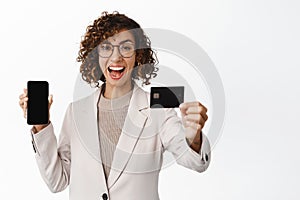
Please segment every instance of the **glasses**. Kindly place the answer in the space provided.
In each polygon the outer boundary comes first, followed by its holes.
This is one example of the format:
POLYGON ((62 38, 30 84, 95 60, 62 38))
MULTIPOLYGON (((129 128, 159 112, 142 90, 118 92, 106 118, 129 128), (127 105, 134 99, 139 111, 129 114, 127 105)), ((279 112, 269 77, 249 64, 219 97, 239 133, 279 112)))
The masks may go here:
POLYGON ((109 43, 104 43, 99 45, 98 49, 98 53, 100 57, 106 58, 110 57, 113 53, 114 52, 114 48, 117 47, 120 55, 124 58, 129 58, 133 56, 135 52, 135 47, 133 43, 132 43, 127 42, 120 45, 113 45, 109 43))

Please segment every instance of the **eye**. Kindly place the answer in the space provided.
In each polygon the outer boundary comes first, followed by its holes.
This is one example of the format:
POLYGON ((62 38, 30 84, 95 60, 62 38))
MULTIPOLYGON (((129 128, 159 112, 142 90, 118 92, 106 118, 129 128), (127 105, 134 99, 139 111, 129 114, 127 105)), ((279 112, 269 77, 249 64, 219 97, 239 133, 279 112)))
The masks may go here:
POLYGON ((101 50, 99 51, 111 51, 112 50, 112 46, 109 44, 101 44, 99 49, 101 50))
POLYGON ((128 52, 129 51, 133 51, 134 49, 134 48, 133 44, 127 43, 129 44, 123 44, 120 46, 120 50, 128 52))

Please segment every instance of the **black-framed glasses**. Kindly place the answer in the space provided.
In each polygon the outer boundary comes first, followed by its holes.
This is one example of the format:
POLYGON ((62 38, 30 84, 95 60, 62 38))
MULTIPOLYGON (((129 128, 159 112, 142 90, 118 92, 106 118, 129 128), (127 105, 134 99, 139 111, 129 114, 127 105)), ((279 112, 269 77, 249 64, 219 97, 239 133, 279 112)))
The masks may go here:
POLYGON ((100 57, 107 58, 111 56, 113 54, 115 47, 117 47, 120 55, 124 58, 129 58, 133 56, 135 52, 135 47, 133 43, 129 42, 126 42, 119 45, 113 45, 109 43, 103 43, 98 46, 98 53, 100 57))

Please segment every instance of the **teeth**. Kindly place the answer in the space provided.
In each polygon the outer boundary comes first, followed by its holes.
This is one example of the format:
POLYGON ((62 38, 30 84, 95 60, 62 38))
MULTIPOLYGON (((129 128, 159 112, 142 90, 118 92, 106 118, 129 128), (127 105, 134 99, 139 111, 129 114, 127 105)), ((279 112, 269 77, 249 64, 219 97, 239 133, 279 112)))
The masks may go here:
POLYGON ((119 71, 123 70, 125 67, 109 67, 110 70, 119 71))

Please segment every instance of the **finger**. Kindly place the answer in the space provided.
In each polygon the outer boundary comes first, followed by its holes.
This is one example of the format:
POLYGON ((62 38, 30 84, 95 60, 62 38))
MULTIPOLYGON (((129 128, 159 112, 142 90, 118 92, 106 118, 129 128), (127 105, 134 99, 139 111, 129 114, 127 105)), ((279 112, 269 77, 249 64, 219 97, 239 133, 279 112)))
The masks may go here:
POLYGON ((199 124, 203 127, 205 123, 206 120, 199 114, 190 114, 185 116, 185 120, 191 122, 199 124))
POLYGON ((27 108, 28 97, 24 97, 26 98, 23 98, 23 105, 24 109, 28 109, 27 108))
POLYGON ((181 103, 179 106, 180 111, 182 116, 185 116, 186 114, 187 107, 186 106, 184 103, 181 103))
POLYGON ((20 96, 19 94, 19 99, 26 97, 27 97, 27 88, 26 90, 24 87, 23 92, 20 96))
POLYGON ((208 117, 206 113, 207 112, 207 108, 203 106, 198 106, 196 107, 189 107, 186 111, 186 113, 187 115, 192 114, 199 114, 203 117, 205 121, 209 118, 208 117))
POLYGON ((24 99, 22 98, 20 98, 19 103, 20 106, 23 107, 24 99))
POLYGON ((26 102, 28 101, 28 97, 23 97, 25 98, 20 99, 19 104, 23 110, 24 102, 26 102))
POLYGON ((205 113, 200 113, 202 118, 206 121, 208 120, 208 115, 205 113))
POLYGON ((186 108, 193 106, 202 106, 202 105, 199 101, 195 101, 193 102, 185 102, 179 105, 181 106, 179 107, 186 108))
POLYGON ((26 118, 27 110, 27 102, 28 101, 24 102, 23 108, 24 118, 26 118))
POLYGON ((189 106, 189 105, 186 101, 185 103, 181 103, 179 106, 181 112, 184 113, 185 113, 189 106))
POLYGON ((19 95, 19 99, 21 99, 27 97, 27 94, 23 93, 24 94, 19 95))
POLYGON ((25 97, 26 96, 25 93, 21 93, 23 94, 19 95, 19 99, 21 99, 25 97))
POLYGON ((20 106, 22 103, 22 106, 24 102, 27 101, 28 101, 28 97, 24 97, 20 99, 19 102, 20 106))
POLYGON ((189 114, 185 116, 184 119, 190 121, 197 123, 200 121, 201 115, 199 114, 189 114))
POLYGON ((19 105, 23 111, 23 106, 24 102, 20 100, 19 103, 19 105))
POLYGON ((191 114, 206 113, 207 111, 207 109, 203 106, 193 106, 189 107, 186 111, 186 114, 191 114))
POLYGON ((186 121, 186 123, 187 127, 191 128, 196 131, 200 131, 202 129, 203 125, 193 122, 189 121, 186 121))
POLYGON ((204 110, 207 111, 206 107, 201 104, 200 102, 196 101, 194 102, 187 102, 180 104, 180 105, 179 107, 182 114, 187 114, 186 111, 191 107, 203 107, 204 110))
POLYGON ((50 108, 53 102, 53 95, 51 94, 48 99, 49 103, 49 108, 50 108))

